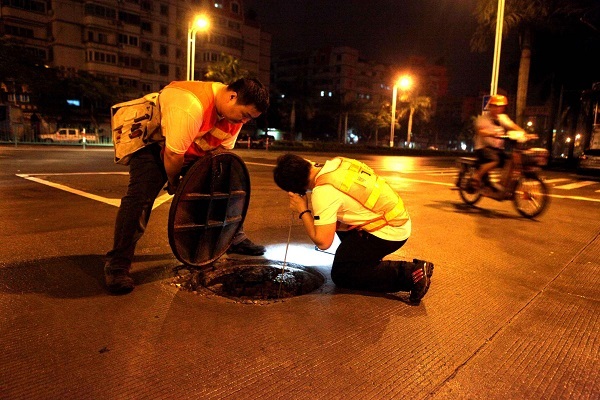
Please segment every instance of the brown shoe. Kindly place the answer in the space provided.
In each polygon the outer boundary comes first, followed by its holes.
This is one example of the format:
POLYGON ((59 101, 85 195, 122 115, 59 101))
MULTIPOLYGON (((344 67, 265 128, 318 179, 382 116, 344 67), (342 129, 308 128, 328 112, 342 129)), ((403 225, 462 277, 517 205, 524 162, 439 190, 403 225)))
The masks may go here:
POLYGON ((232 244, 227 251, 228 254, 232 254, 232 253, 244 255, 255 256, 259 256, 264 254, 266 250, 264 246, 254 244, 250 239, 246 238, 241 242, 235 245, 232 244))
POLYGON ((133 280, 129 273, 129 268, 117 268, 105 266, 105 281, 108 291, 114 294, 122 295, 130 293, 134 289, 135 285, 133 280))

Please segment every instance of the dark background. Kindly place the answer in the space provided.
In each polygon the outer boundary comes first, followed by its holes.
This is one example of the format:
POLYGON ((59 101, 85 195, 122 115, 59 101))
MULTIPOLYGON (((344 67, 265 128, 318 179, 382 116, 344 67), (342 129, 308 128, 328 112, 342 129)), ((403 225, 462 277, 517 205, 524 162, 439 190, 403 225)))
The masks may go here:
MULTIPOLYGON (((245 0, 246 10, 254 12, 263 29, 272 34, 272 52, 274 56, 290 51, 311 49, 329 45, 354 47, 359 50, 361 56, 367 59, 380 62, 401 65, 411 56, 425 56, 429 63, 445 65, 448 69, 449 83, 449 94, 459 96, 478 95, 480 91, 489 91, 490 87, 493 53, 491 49, 484 53, 470 52, 469 42, 475 30, 476 22, 473 14, 476 0, 415 0, 407 1, 381 0, 359 1, 319 0, 293 1, 269 0, 245 0)), ((502 63, 512 63, 518 55, 514 45, 505 41, 502 54, 502 63)))

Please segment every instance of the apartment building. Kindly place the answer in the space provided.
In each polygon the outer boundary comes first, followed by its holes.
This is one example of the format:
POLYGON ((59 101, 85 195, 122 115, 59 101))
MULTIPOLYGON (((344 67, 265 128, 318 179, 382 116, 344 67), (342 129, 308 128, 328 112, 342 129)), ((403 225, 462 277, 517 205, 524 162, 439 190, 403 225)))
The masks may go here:
POLYGON ((390 77, 390 69, 382 64, 367 61, 360 58, 358 50, 350 47, 325 47, 307 51, 287 53, 273 58, 272 81, 278 91, 286 95, 294 94, 313 99, 320 103, 346 104, 358 101, 365 103, 379 102, 384 99, 391 98, 390 77))
POLYGON ((318 102, 334 102, 341 105, 359 101, 368 107, 370 105, 377 106, 385 101, 391 101, 393 85, 398 76, 404 73, 412 75, 417 85, 413 90, 419 95, 432 97, 434 105, 436 99, 445 95, 447 90, 446 68, 438 66, 428 65, 423 58, 411 57, 408 63, 402 66, 385 64, 362 58, 356 49, 349 47, 324 47, 302 52, 292 52, 274 57, 272 65, 272 82, 277 90, 285 94, 292 92, 314 99, 318 102))
MULTIPOLYGON (((318 120, 319 114, 327 114, 335 119, 312 128, 326 133, 326 137, 343 138, 343 131, 347 133, 350 114, 357 114, 357 110, 379 114, 384 107, 389 107, 392 100, 394 84, 401 75, 410 75, 414 83, 411 89, 411 97, 428 96, 431 100, 433 114, 438 99, 446 95, 448 83, 446 67, 428 64, 424 58, 412 57, 402 65, 390 65, 363 58, 357 49, 345 46, 335 47, 329 46, 305 51, 291 52, 273 57, 271 80, 275 96, 274 100, 284 111, 285 116, 281 122, 282 126, 288 126, 293 130, 290 109, 294 107, 294 124, 298 125, 302 120, 297 107, 298 103, 304 103, 304 119, 318 120), (306 112, 308 102, 311 116, 306 112)), ((305 125, 304 130, 310 130, 305 125)))
POLYGON ((271 35, 262 31, 257 21, 246 19, 242 0, 89 0, 2 0, 0 11, 0 35, 5 38, 21 41, 24 50, 40 56, 52 67, 63 68, 67 71, 85 71, 119 86, 130 88, 132 93, 145 93, 159 90, 173 80, 185 80, 187 64, 187 38, 189 25, 197 14, 206 14, 211 24, 206 32, 197 32, 195 74, 196 79, 201 79, 209 63, 219 60, 222 54, 230 55, 240 60, 242 66, 267 84, 269 84, 271 35))

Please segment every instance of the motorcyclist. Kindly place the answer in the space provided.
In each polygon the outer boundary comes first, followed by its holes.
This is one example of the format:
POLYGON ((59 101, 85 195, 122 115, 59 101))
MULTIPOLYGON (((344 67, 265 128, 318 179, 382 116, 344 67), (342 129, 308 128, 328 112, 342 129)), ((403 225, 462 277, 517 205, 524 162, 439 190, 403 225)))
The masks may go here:
MULTIPOLYGON (((521 141, 526 137, 524 130, 511 120, 505 112, 506 106, 508 103, 506 96, 500 95, 492 95, 483 114, 477 117, 474 124, 476 133, 475 140, 475 152, 478 158, 480 166, 474 175, 471 184, 476 187, 480 187, 483 179, 488 172, 497 167, 502 167, 507 156, 505 150, 503 136, 510 135, 511 139, 521 141)), ((492 189, 497 190, 503 189, 498 185, 492 185, 492 189)))

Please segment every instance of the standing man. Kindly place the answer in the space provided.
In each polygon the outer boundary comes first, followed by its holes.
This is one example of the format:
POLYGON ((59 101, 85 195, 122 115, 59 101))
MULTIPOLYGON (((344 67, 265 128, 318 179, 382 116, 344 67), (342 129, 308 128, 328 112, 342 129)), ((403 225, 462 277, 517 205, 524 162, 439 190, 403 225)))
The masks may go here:
MULTIPOLYGON (((155 199, 167 182, 167 193, 174 194, 180 181, 182 168, 210 151, 220 147, 232 149, 243 124, 260 116, 269 106, 268 90, 257 80, 244 78, 227 85, 218 82, 174 81, 163 89, 158 97, 158 106, 160 110, 160 126, 163 140, 143 147, 129 155, 129 183, 127 193, 122 199, 116 218, 113 249, 108 252, 104 270, 106 284, 109 291, 116 294, 130 293, 134 288, 134 282, 130 274, 130 270, 136 244, 145 231, 155 199)), ((263 255, 265 248, 251 242, 245 235, 242 230, 234 238, 228 252, 250 255, 263 255)))
POLYGON ((279 187, 288 192, 291 209, 297 213, 308 235, 318 248, 323 250, 330 247, 336 234, 340 237, 341 243, 336 251, 331 272, 332 281, 338 286, 353 289, 389 293, 401 291, 410 291, 410 302, 418 303, 427 294, 434 264, 416 259, 412 262, 396 261, 381 261, 384 257, 401 248, 411 234, 411 220, 402 200, 392 188, 368 166, 356 160, 340 157, 329 160, 320 165, 293 154, 286 154, 279 157, 274 172, 274 180, 279 187), (306 193, 312 189, 312 212, 309 207, 306 193))

